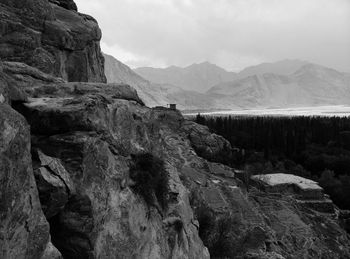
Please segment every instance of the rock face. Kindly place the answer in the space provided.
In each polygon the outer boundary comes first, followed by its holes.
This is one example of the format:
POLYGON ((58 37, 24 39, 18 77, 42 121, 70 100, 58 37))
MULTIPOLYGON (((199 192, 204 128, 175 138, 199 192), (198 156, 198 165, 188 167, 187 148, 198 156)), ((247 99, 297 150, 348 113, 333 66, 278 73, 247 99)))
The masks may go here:
MULTIPOLYGON (((180 161, 172 160, 164 151, 170 144, 167 139, 171 133, 175 138, 183 118, 177 112, 157 111, 145 107, 133 100, 119 99, 118 95, 103 95, 102 91, 74 97, 70 92, 61 91, 57 98, 29 98, 30 102, 20 109, 32 126, 33 148, 42 150, 39 172, 39 192, 45 213, 49 218, 53 242, 66 258, 113 258, 117 255, 121 258, 208 258, 209 254, 199 238, 188 197, 188 192, 181 183, 176 165, 180 161), (130 154, 149 152, 161 157, 166 161, 167 172, 170 178, 171 199, 168 210, 160 212, 154 208, 148 208, 143 199, 134 193, 129 185, 129 174, 130 154), (68 180, 62 181, 64 170, 53 169, 43 165, 50 164, 46 161, 62 161, 63 166, 73 183, 75 191, 63 193, 63 183, 72 182, 68 180), (177 216, 184 226, 176 232, 168 219, 177 216), (164 117, 173 118, 168 126, 165 122, 164 117), (173 131, 169 128, 178 125, 173 131)), ((81 84, 79 90, 86 93, 90 90, 89 85, 81 84)), ((121 89, 114 87, 116 94, 121 89)))
POLYGON ((49 2, 48 0, 30 0, 26 1, 18 0, 1 0, 0 3, 0 58, 9 61, 21 62, 37 68, 46 73, 51 75, 60 77, 68 81, 101 82, 106 82, 103 68, 104 64, 104 60, 100 51, 99 42, 101 36, 101 32, 96 22, 92 17, 76 12, 76 4, 71 0, 54 0, 49 2))
POLYGON ((47 219, 49 219, 56 215, 61 211, 62 211, 67 203, 70 196, 75 194, 74 186, 67 171, 66 171, 64 167, 59 159, 52 158, 44 154, 39 150, 33 150, 33 163, 34 173, 38 188, 40 201, 42 206, 43 211, 47 219))
MULTIPOLYGON (((199 238, 188 196, 189 192, 183 186, 179 178, 179 173, 173 164, 180 162, 169 157, 166 161, 167 172, 170 176, 169 186, 171 198, 168 209, 160 212, 157 208, 149 208, 142 198, 134 193, 129 185, 129 169, 131 154, 148 152, 161 157, 165 156, 163 149, 169 145, 161 139, 168 139, 170 133, 178 139, 177 132, 184 120, 179 112, 167 110, 153 110, 145 107, 135 91, 126 85, 111 84, 107 85, 86 83, 65 83, 56 78, 41 75, 39 71, 25 65, 8 62, 2 65, 2 71, 6 70, 4 77, 22 93, 24 97, 14 101, 9 94, 6 101, 23 114, 31 125, 32 141, 32 154, 34 173, 39 193, 35 195, 36 202, 40 198, 42 208, 49 223, 53 242, 65 258, 117 258, 133 258, 209 258, 209 254, 199 238), (181 228, 176 227, 177 222, 181 222, 181 228)), ((50 243, 41 242, 47 247, 42 256, 46 256, 52 250, 57 252, 56 248, 50 243)), ((45 234, 49 237, 47 222, 40 211, 46 227, 45 234)), ((29 159, 26 164, 31 168, 29 159)), ((18 251, 25 250, 17 246, 18 251)), ((29 135, 26 143, 30 144, 29 135)))
POLYGON ((73 0, 49 0, 50 2, 58 5, 69 10, 72 10, 77 11, 77 7, 73 0))
POLYGON ((201 125, 199 125, 191 121, 185 121, 183 125, 183 130, 187 133, 193 147, 197 154, 211 161, 223 161, 232 155, 232 149, 230 144, 227 140, 220 136, 215 134, 210 134, 208 127, 201 125))
POLYGON ((30 137, 29 126, 23 117, 9 107, 8 105, 0 104, 0 190, 0 258, 61 258, 60 253, 54 248, 50 242, 49 225, 42 212, 38 197, 38 193, 32 171, 30 151, 30 137))

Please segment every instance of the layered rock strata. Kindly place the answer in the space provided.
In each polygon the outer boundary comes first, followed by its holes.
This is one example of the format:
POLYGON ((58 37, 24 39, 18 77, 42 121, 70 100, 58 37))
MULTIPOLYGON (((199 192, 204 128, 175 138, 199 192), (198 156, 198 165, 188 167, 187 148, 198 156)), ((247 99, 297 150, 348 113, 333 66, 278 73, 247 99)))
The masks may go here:
POLYGON ((24 63, 39 69, 47 74, 63 78, 68 81, 101 82, 106 82, 104 71, 104 59, 100 50, 99 41, 101 38, 101 32, 95 19, 90 16, 76 12, 76 4, 70 0, 51 1, 45 0, 0 0, 0 59, 8 61, 19 62, 24 63))

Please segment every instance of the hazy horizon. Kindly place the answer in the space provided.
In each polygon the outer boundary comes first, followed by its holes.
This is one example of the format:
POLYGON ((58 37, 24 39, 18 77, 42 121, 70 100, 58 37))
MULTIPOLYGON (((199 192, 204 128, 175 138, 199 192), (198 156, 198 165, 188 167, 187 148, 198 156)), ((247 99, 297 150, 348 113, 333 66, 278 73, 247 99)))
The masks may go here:
POLYGON ((266 62, 273 62, 285 59, 298 59, 307 61, 346 72, 350 72, 350 1, 345 0, 232 0, 209 1, 205 0, 124 0, 76 0, 79 11, 93 16, 98 21, 103 33, 101 44, 102 50, 106 53, 112 55, 132 68, 148 66, 164 68, 172 65, 183 67, 196 63, 207 61, 224 68, 229 71, 239 71, 246 67, 266 62))
MULTIPOLYGON (((228 70, 226 68, 222 67, 217 64, 207 61, 199 62, 195 62, 188 65, 180 66, 174 65, 170 65, 162 67, 148 66, 143 66, 131 68, 135 70, 136 70, 139 68, 150 68, 161 69, 165 69, 173 67, 182 68, 184 69, 189 67, 193 65, 199 65, 207 63, 217 66, 227 71, 228 72, 233 72, 238 73, 247 68, 264 64, 271 64, 283 61, 302 61, 308 63, 312 63, 305 60, 291 59, 285 58, 287 59, 278 60, 270 62, 264 62, 256 64, 246 66, 241 69, 236 71, 228 70)), ((107 53, 106 53, 104 54, 111 55, 107 53)))

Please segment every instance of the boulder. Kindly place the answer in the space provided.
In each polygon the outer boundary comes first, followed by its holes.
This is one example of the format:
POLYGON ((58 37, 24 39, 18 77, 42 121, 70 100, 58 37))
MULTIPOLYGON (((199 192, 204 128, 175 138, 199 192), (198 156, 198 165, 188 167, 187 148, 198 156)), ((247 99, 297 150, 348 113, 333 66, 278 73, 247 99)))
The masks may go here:
POLYGON ((232 155, 232 148, 230 144, 227 140, 220 136, 216 134, 211 133, 207 127, 196 123, 191 121, 186 121, 182 125, 182 129, 187 135, 191 142, 192 146, 199 156, 200 156, 211 161, 218 162, 223 162, 230 159, 232 155))

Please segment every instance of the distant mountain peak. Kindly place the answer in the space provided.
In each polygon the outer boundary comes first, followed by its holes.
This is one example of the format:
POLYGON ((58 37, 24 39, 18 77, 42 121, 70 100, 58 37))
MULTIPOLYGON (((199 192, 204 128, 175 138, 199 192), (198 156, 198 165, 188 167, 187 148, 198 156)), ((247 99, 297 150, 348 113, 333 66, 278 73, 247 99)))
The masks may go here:
POLYGON ((282 107, 328 105, 341 104, 345 105, 350 103, 350 75, 326 67, 301 60, 289 59, 268 63, 264 63, 247 68, 238 74, 226 71, 218 66, 207 61, 193 64, 184 68, 173 66, 161 69, 155 68, 141 68, 132 70, 120 62, 106 55, 106 75, 110 82, 122 82, 127 83, 134 87, 146 104, 150 106, 163 105, 170 103, 176 103, 180 109, 223 109, 269 107, 282 107))
POLYGON ((248 67, 239 72, 237 76, 239 78, 243 78, 251 75, 271 73, 283 75, 288 75, 292 74, 305 65, 309 63, 307 62, 302 60, 294 59, 285 59, 275 62, 267 62, 263 63, 253 66, 248 67))
POLYGON ((163 84, 166 83, 178 86, 188 91, 204 92, 214 85, 220 83, 234 80, 236 73, 227 71, 220 67, 207 61, 199 63, 195 63, 186 67, 170 67, 163 69, 151 68, 138 68, 134 70, 137 73, 144 78, 150 81, 163 84))
POLYGON ((327 67, 320 65, 312 63, 307 63, 309 64, 306 64, 301 67, 294 73, 295 75, 308 73, 310 74, 319 75, 323 74, 324 75, 326 74, 336 76, 344 76, 347 74, 343 73, 342 73, 332 68, 327 67))

